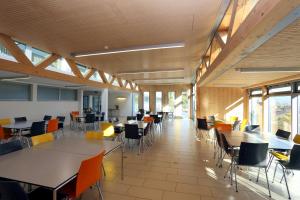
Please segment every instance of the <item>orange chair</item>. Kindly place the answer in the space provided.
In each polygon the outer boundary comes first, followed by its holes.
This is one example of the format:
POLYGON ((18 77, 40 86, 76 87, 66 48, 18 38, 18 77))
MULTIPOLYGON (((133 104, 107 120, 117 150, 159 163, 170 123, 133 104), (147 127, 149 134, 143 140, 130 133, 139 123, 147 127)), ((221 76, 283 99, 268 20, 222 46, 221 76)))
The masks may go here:
POLYGON ((7 129, 3 128, 0 124, 0 140, 5 139, 7 139, 13 136, 12 135, 11 129, 7 129))
POLYGON ((59 124, 58 119, 52 119, 48 121, 47 133, 48 132, 56 132, 58 129, 58 122, 59 124))
POLYGON ((152 123, 154 120, 154 118, 149 116, 145 116, 144 118, 144 122, 147 123, 152 123))
MULTIPOLYGON (((82 161, 76 178, 72 181, 63 187, 58 191, 58 197, 62 194, 67 196, 67 199, 72 199, 79 198, 83 192, 84 192, 92 186, 95 185, 97 186, 100 197, 103 199, 102 191, 101 191, 99 183, 102 178, 102 173, 101 168, 102 162, 105 152, 106 151, 104 151, 99 154, 86 160, 82 161)), ((45 197, 49 197, 48 198, 52 196, 52 191, 46 188, 40 187, 39 188, 30 193, 30 199, 44 199, 45 197)))
POLYGON ((4 130, 0 125, 0 140, 5 139, 5 135, 4 130))
POLYGON ((216 124, 215 127, 220 133, 228 133, 232 132, 232 125, 230 124, 226 124, 218 123, 220 124, 216 124))

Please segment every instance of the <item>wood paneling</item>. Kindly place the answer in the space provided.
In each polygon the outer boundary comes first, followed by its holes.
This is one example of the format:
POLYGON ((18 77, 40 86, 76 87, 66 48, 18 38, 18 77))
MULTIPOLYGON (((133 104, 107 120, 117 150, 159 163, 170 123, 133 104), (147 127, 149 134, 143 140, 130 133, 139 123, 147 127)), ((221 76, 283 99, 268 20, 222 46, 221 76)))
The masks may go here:
POLYGON ((220 119, 225 119, 225 115, 231 110, 242 103, 244 103, 243 94, 244 96, 243 91, 242 89, 234 88, 227 88, 207 87, 198 87, 197 90, 197 117, 201 117, 213 115, 220 119))

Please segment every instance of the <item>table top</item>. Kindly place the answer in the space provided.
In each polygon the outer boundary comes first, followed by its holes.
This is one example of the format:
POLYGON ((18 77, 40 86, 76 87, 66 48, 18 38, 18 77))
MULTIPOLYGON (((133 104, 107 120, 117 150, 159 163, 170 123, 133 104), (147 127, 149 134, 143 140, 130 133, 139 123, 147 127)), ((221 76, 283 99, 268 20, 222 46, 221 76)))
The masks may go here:
POLYGON ((274 135, 268 134, 250 133, 238 131, 233 131, 230 133, 225 133, 226 140, 228 141, 229 145, 236 147, 240 146, 241 142, 260 143, 269 143, 268 149, 278 149, 289 150, 293 148, 294 143, 291 141, 283 139, 274 135))
POLYGON ((146 129, 146 128, 148 124, 148 123, 142 121, 130 120, 124 123, 121 123, 121 122, 114 125, 116 127, 124 127, 126 123, 131 124, 137 124, 139 129, 146 129))
POLYGON ((43 186, 51 188, 56 188, 77 175, 79 169, 82 161, 106 149, 106 154, 122 144, 120 142, 106 141, 92 141, 81 138, 73 138, 69 137, 65 138, 33 147, 10 153, 0 157, 0 177, 6 178, 26 183, 43 186))
POLYGON ((24 121, 26 122, 20 122, 14 123, 7 125, 2 126, 5 128, 14 129, 22 129, 31 128, 33 121, 24 121))

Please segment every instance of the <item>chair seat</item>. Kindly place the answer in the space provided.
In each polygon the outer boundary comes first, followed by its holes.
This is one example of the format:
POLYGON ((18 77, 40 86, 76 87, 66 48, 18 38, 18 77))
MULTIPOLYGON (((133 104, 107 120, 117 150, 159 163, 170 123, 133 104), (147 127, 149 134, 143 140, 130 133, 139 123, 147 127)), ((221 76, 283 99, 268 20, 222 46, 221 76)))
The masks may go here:
POLYGON ((270 155, 272 155, 276 158, 280 160, 288 161, 286 160, 288 160, 288 156, 284 155, 282 152, 278 152, 274 151, 270 153, 272 154, 270 155))
POLYGON ((267 163, 266 160, 259 163, 248 165, 241 163, 239 163, 239 158, 238 157, 234 157, 234 159, 237 164, 237 165, 242 166, 249 166, 254 167, 263 168, 267 167, 267 163))

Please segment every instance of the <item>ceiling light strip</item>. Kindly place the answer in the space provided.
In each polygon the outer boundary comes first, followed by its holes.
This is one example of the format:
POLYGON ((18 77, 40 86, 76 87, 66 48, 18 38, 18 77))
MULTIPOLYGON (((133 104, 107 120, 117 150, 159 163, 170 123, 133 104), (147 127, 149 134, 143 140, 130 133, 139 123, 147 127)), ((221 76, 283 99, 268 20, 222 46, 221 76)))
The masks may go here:
POLYGON ((235 70, 241 73, 256 73, 273 72, 300 72, 300 67, 261 67, 263 68, 257 67, 253 67, 255 68, 236 68, 235 70))
POLYGON ((72 53, 71 55, 75 57, 85 57, 90 56, 105 55, 112 54, 125 53, 132 52, 145 51, 161 49, 181 48, 185 47, 185 43, 181 42, 177 42, 179 43, 162 44, 156 45, 151 45, 136 47, 128 48, 124 48, 107 51, 102 51, 83 53, 72 53))
POLYGON ((171 69, 167 70, 169 69, 163 70, 147 71, 130 72, 122 72, 116 74, 120 76, 123 75, 135 75, 140 74, 155 73, 167 73, 180 72, 184 72, 184 69, 182 68, 178 69, 171 69))

